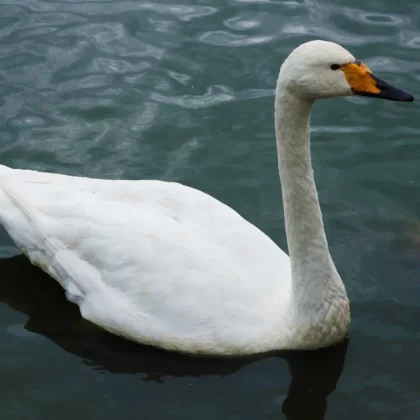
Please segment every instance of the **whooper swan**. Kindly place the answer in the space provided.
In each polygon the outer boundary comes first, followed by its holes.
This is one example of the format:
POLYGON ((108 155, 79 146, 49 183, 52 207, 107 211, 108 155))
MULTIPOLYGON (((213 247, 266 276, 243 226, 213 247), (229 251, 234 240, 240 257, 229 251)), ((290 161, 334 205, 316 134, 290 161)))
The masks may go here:
POLYGON ((69 300, 77 304, 84 318, 111 332, 140 343, 192 354, 217 355, 244 355, 284 349, 316 349, 337 343, 346 336, 350 319, 349 304, 344 285, 330 256, 311 164, 309 130, 311 107, 316 99, 341 96, 362 95, 398 101, 414 101, 411 94, 390 85, 372 73, 370 69, 337 44, 323 41, 313 41, 301 45, 290 54, 281 67, 275 95, 275 130, 285 215, 285 224, 290 258, 267 236, 233 210, 205 193, 177 183, 156 181, 100 180, 0 167, 0 221, 16 244, 29 258, 62 285, 69 300))

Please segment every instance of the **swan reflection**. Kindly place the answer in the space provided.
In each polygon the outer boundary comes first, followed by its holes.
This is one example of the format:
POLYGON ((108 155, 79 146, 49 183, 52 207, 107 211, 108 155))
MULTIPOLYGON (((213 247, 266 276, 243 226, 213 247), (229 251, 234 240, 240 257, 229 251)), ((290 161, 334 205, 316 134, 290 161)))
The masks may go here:
MULTIPOLYGON (((192 358, 136 344, 112 335, 98 328, 81 318, 78 307, 67 301, 60 286, 46 274, 35 267, 23 256, 18 256, 0 260, 0 301, 29 317, 24 327, 26 331, 44 336, 58 345, 64 350, 77 356, 86 364, 95 369, 111 373, 121 373, 142 374, 144 381, 164 382, 165 377, 177 377, 224 376, 231 375, 247 365, 258 362, 259 358, 218 359, 192 358)), ((282 406, 283 413, 288 420, 324 419, 327 408, 327 398, 334 391, 343 369, 348 342, 347 340, 337 346, 311 352, 290 352, 273 355, 274 357, 287 360, 291 374, 291 381, 287 395, 282 406)))

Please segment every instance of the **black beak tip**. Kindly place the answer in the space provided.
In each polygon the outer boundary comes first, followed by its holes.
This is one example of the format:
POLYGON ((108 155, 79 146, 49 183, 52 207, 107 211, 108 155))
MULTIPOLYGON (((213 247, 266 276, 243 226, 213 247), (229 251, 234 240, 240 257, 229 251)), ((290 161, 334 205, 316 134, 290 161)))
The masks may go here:
POLYGON ((414 96, 409 92, 405 90, 396 88, 395 87, 392 87, 384 89, 384 91, 379 94, 379 96, 384 95, 384 98, 396 101, 407 102, 413 102, 414 100, 414 96))
POLYGON ((407 99, 405 99, 405 102, 412 102, 414 101, 414 97, 411 93, 407 92, 407 99))
MULTIPOLYGON (((414 100, 414 96, 410 93, 406 91, 402 90, 396 96, 394 100, 398 101, 407 102, 413 102, 414 100)), ((393 100, 393 98, 390 99, 393 100)))
POLYGON ((363 92, 352 90, 355 95, 372 97, 379 98, 392 101, 403 102, 414 102, 414 96, 410 93, 404 90, 393 87, 389 85, 382 88, 380 92, 378 93, 363 92))
POLYGON ((377 88, 381 91, 375 95, 379 98, 385 99, 393 101, 410 102, 414 102, 414 96, 409 92, 403 89, 398 88, 390 84, 384 80, 373 74, 370 76, 375 80, 377 88))

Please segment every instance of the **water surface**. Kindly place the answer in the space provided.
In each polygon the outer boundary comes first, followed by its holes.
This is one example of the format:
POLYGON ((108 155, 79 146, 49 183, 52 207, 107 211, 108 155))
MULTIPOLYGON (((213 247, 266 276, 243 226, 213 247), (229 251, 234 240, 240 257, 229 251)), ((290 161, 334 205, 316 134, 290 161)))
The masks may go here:
MULTIPOLYGON (((292 49, 306 40, 320 38, 339 42, 383 77, 420 97, 420 3, 414 0, 401 2, 301 0, 291 1, 260 0, 70 1, 13 0, 0 2, 0 161, 9 166, 95 177, 174 180, 199 188, 226 202, 286 248, 273 130, 273 91, 280 64, 292 49)), ((349 340, 336 348, 314 353, 293 353, 253 360, 213 361, 191 359, 135 345, 98 330, 80 319, 77 308, 66 301, 60 287, 21 256, 4 231, 0 229, 0 415, 8 419, 157 419, 379 419, 413 420, 420 417, 420 336, 419 113, 418 103, 402 104, 363 98, 348 98, 318 102, 312 116, 313 162, 332 255, 346 284, 352 304, 352 321, 349 340)))

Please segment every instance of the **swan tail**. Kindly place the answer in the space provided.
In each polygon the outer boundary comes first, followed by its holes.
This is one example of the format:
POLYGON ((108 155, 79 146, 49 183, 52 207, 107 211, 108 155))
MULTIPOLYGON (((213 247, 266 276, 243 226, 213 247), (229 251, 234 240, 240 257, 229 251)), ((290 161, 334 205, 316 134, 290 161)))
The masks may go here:
POLYGON ((65 290, 68 300, 78 304, 90 293, 97 292, 103 288, 100 272, 92 265, 83 259, 73 250, 68 249, 62 241, 58 238, 50 225, 44 222, 36 208, 29 200, 25 200, 24 195, 19 192, 19 186, 0 178, 0 220, 16 244, 32 263, 40 268, 60 283, 65 290))

